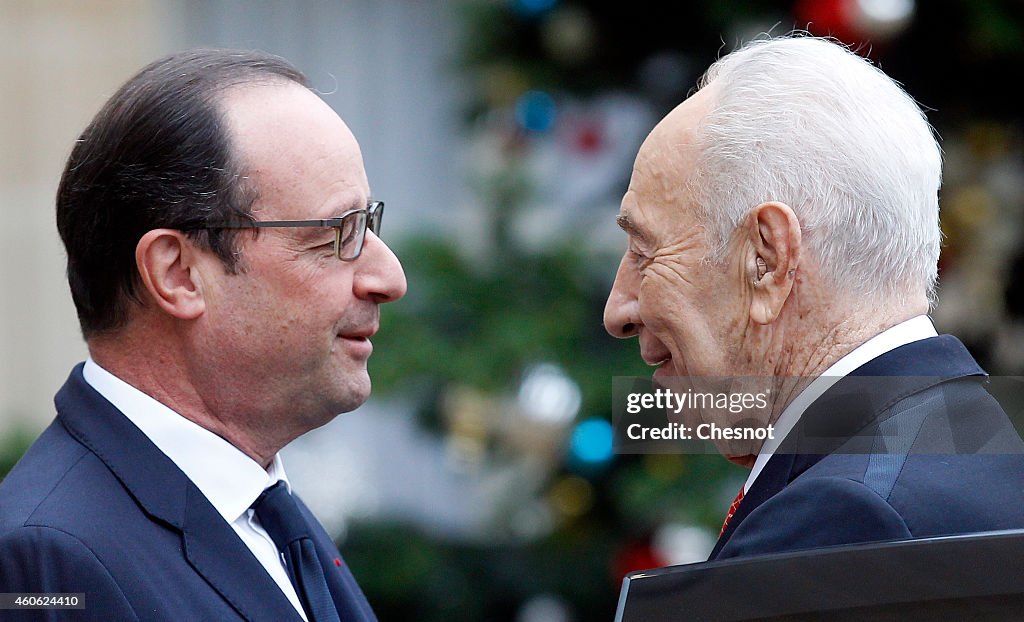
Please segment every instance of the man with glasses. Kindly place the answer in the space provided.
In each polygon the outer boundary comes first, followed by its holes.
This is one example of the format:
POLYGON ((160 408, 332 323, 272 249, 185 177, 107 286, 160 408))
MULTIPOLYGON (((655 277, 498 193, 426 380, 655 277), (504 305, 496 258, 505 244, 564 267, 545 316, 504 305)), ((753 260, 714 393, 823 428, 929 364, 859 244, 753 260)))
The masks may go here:
MULTIPOLYGON (((105 105, 74 145, 56 197, 58 228, 68 254, 68 279, 91 358, 75 368, 56 398, 57 417, 0 486, 0 593, 79 593, 83 620, 373 620, 371 609, 327 534, 290 488, 278 451, 293 439, 364 403, 371 391, 367 367, 381 304, 399 299, 407 289, 402 267, 379 236, 384 204, 371 196, 358 144, 346 125, 310 88, 303 74, 280 58, 256 52, 193 50, 160 59, 129 80, 105 105)), ((42 616, 39 608, 5 615, 42 616)))

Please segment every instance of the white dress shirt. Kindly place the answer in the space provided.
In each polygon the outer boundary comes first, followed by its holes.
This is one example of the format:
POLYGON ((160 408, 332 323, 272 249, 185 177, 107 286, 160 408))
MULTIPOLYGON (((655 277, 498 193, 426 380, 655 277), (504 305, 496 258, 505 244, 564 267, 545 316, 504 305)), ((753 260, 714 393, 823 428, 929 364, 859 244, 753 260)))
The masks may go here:
POLYGON ((250 507, 264 489, 282 479, 290 487, 279 454, 275 456, 268 470, 221 437, 178 414, 163 404, 113 375, 89 358, 83 368, 84 379, 90 385, 121 412, 184 472, 237 534, 274 580, 301 616, 306 619, 301 603, 283 565, 282 557, 273 541, 261 526, 250 507))
POLYGON ((766 441, 758 455, 743 488, 744 495, 748 492, 756 479, 779 446, 809 406, 829 388, 841 379, 867 362, 901 346, 938 335, 928 315, 921 315, 900 323, 873 337, 841 358, 815 379, 787 406, 775 424, 773 438, 766 441))

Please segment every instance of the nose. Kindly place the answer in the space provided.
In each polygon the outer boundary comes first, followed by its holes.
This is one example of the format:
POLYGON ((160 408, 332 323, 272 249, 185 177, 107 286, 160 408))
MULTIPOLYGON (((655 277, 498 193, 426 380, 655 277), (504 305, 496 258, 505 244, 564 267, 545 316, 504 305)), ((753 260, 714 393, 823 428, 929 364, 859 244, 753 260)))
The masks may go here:
POLYGON ((617 338, 627 338, 637 335, 642 322, 639 315, 639 276, 636 270, 628 264, 626 255, 620 263, 610 294, 607 300, 604 312, 604 325, 608 333, 617 338))
POLYGON ((397 257, 387 245, 371 231, 367 231, 362 253, 356 261, 359 265, 353 280, 354 293, 360 298, 379 303, 392 302, 401 298, 407 292, 407 283, 403 268, 397 257))

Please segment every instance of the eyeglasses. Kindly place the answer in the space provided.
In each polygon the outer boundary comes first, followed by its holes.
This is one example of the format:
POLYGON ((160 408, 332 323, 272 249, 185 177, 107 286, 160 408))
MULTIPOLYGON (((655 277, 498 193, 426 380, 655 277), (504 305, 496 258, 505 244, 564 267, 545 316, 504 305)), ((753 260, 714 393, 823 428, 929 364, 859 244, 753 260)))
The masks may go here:
POLYGON ((240 229, 263 228, 301 228, 305 227, 326 228, 333 228, 335 232, 334 251, 337 258, 343 261, 353 261, 359 257, 364 245, 366 231, 368 227, 375 235, 379 235, 384 207, 383 201, 371 201, 366 208, 350 210, 336 217, 325 219, 299 220, 259 221, 243 224, 219 224, 202 226, 203 229, 240 229))

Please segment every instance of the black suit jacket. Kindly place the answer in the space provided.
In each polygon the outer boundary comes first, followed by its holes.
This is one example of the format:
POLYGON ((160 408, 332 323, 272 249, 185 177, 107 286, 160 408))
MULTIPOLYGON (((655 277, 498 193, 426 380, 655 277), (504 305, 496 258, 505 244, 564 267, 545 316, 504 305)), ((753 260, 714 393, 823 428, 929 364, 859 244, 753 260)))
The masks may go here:
POLYGON ((754 482, 711 553, 711 560, 836 545, 945 535, 1024 527, 1024 445, 1002 408, 985 389, 986 375, 956 338, 946 335, 906 344, 867 363, 829 389, 811 405, 754 482))
MULTIPOLYGON (((73 620, 197 620, 301 621, 299 615, 261 564, 187 476, 132 423, 84 381, 79 364, 55 398, 58 415, 0 485, 0 592, 85 592, 85 611, 74 612, 73 620)), ((313 531, 316 549, 342 621, 377 619, 328 535, 302 502, 298 502, 313 531)), ((3 612, 3 619, 60 619, 71 612, 3 612)))

